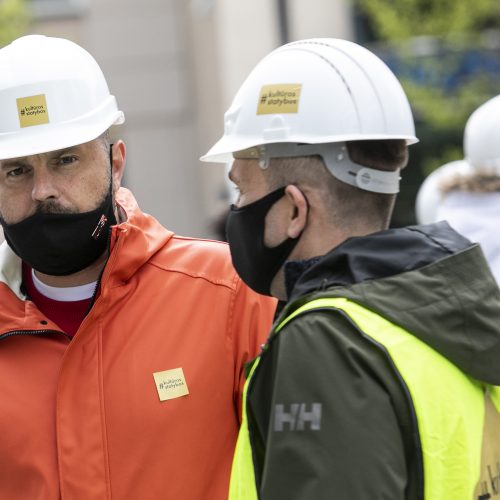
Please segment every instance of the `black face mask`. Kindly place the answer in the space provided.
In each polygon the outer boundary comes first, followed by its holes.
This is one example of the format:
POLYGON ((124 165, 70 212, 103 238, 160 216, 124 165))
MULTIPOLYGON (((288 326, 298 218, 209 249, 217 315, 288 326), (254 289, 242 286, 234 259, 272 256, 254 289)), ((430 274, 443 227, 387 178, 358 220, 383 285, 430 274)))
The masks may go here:
POLYGON ((231 206, 226 225, 227 238, 230 248, 233 265, 244 282, 256 292, 266 295, 271 295, 270 288, 272 281, 279 270, 285 262, 300 238, 288 238, 275 247, 265 247, 264 242, 265 220, 267 214, 273 205, 285 195, 285 186, 270 193, 264 197, 252 203, 239 208, 231 206))
POLYGON ((110 182, 110 188, 103 202, 94 210, 82 213, 42 213, 38 212, 18 223, 8 224, 0 217, 0 222, 3 228, 6 241, 15 253, 25 262, 36 270, 44 274, 55 276, 69 275, 84 269, 96 260, 107 248, 109 231, 112 225, 116 224, 110 182))

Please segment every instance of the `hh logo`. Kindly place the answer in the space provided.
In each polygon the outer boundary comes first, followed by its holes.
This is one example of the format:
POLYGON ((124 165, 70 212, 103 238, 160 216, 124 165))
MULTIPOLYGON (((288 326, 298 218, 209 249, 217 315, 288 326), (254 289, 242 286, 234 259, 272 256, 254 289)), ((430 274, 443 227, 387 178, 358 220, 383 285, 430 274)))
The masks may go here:
POLYGON ((307 430, 318 431, 321 429, 322 403, 312 403, 310 410, 305 403, 293 403, 287 408, 282 404, 276 404, 274 411, 274 431, 279 432, 286 430, 295 431, 302 431, 307 430))

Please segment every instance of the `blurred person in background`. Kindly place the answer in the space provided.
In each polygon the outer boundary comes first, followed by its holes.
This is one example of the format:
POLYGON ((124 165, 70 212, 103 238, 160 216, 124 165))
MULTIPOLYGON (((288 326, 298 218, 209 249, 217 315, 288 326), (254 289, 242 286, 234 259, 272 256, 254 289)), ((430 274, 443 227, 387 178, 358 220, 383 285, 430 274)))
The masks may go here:
POLYGON ((496 477, 500 461, 500 389, 500 331, 500 293, 479 248, 444 223, 387 230, 399 184, 400 172, 408 161, 408 145, 417 142, 410 106, 398 81, 383 62, 360 45, 337 39, 313 39, 289 43, 266 56, 244 81, 225 116, 224 135, 202 159, 222 162, 234 159, 230 175, 240 194, 228 217, 227 232, 233 263, 243 280, 256 291, 287 301, 263 351, 253 364, 244 390, 244 418, 235 454, 229 500, 382 499, 466 500, 486 498, 498 491, 496 477))
POLYGON ((482 249, 496 279, 500 284, 500 239, 497 234, 500 223, 500 96, 496 96, 485 103, 472 113, 466 124, 464 134, 464 159, 448 163, 433 171, 424 181, 417 195, 416 206, 417 221, 421 224, 428 224, 445 219, 452 227, 472 241, 480 243, 482 249))
POLYGON ((21 38, 0 50, 0 215, 6 241, 0 248, 0 424, 4 430, 0 443, 0 500, 61 500, 147 499, 218 500, 227 496, 231 461, 238 430, 245 363, 259 352, 272 320, 276 300, 258 296, 240 281, 232 266, 226 244, 176 236, 140 210, 131 192, 120 186, 127 152, 123 141, 109 142, 108 129, 125 121, 97 63, 87 51, 67 40, 34 35, 21 38))

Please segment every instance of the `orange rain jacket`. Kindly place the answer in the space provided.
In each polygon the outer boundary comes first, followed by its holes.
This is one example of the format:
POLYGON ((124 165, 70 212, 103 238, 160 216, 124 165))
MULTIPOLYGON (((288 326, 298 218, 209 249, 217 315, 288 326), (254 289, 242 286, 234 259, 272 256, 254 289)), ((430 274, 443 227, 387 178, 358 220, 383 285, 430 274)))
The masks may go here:
POLYGON ((243 284, 232 269, 226 244, 179 237, 164 229, 154 218, 141 212, 129 191, 121 189, 116 199, 127 215, 127 221, 112 228, 111 251, 94 305, 72 341, 21 293, 21 261, 4 243, 0 249, 0 500, 220 500, 226 498, 232 457, 239 424, 238 406, 245 363, 257 354, 269 331, 275 306, 274 300, 256 295, 243 284), (156 383, 153 374, 182 367, 188 394, 160 402, 161 383, 169 395, 179 384, 179 377, 165 375, 156 383))

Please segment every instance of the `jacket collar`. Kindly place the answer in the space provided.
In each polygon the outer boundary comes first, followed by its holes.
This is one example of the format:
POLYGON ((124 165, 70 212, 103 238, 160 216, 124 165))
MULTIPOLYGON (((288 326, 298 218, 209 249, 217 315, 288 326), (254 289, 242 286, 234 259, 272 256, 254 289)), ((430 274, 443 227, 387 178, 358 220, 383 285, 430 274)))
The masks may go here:
POLYGON ((126 215, 126 220, 118 225, 113 227, 110 246, 110 256, 103 275, 103 280, 106 276, 114 282, 127 282, 143 264, 150 260, 152 256, 160 250, 172 237, 174 233, 165 229, 154 217, 141 211, 133 194, 127 188, 120 188, 116 197, 116 202, 126 215))
POLYGON ((308 293, 334 286, 346 286, 370 280, 384 278, 423 267, 431 263, 471 246, 469 240, 454 231, 445 221, 436 224, 393 229, 377 232, 366 236, 350 238, 323 256, 304 261, 290 261, 285 264, 285 281, 290 302, 308 293))

